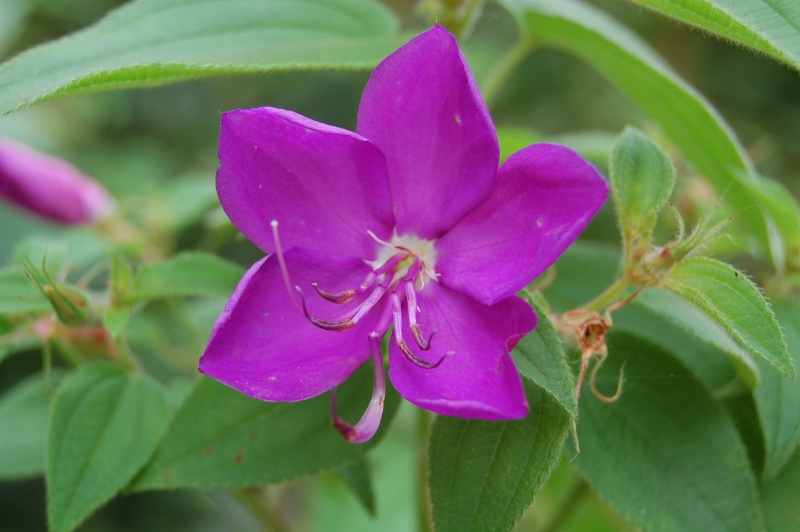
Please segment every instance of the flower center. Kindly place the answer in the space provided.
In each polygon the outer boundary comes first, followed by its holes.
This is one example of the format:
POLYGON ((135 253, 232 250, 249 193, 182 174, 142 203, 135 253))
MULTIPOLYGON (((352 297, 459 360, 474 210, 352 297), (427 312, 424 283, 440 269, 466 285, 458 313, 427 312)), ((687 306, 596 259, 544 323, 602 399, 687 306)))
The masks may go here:
POLYGON ((436 281, 438 276, 435 270, 437 254, 435 247, 435 241, 422 239, 414 235, 406 235, 398 236, 395 231, 389 243, 382 241, 370 232, 371 236, 381 245, 376 260, 366 262, 375 270, 390 261, 393 256, 405 252, 405 256, 398 262, 394 269, 395 277, 401 278, 407 276, 415 261, 419 260, 419 273, 415 279, 415 289, 422 290, 428 281, 436 281))
POLYGON ((380 419, 385 391, 382 354, 380 348, 380 341, 391 325, 396 345, 405 358, 420 368, 431 369, 437 368, 450 353, 446 354, 433 363, 415 354, 404 338, 404 330, 410 332, 418 348, 423 351, 429 350, 434 332, 426 339, 416 318, 421 312, 417 300, 417 292, 423 290, 427 282, 438 282, 438 275, 435 270, 436 256, 435 241, 425 240, 413 235, 398 236, 395 232, 389 243, 380 239, 369 230, 368 234, 379 244, 376 259, 364 261, 370 267, 370 271, 362 282, 355 288, 347 288, 339 292, 329 292, 312 282, 313 287, 319 296, 334 304, 347 304, 357 297, 366 295, 357 306, 335 317, 327 318, 312 315, 308 310, 302 289, 298 286, 292 286, 278 235, 278 222, 273 220, 272 224, 275 247, 285 286, 293 303, 313 325, 326 330, 340 332, 350 329, 374 309, 380 314, 375 327, 367 336, 375 373, 375 388, 373 392, 373 400, 361 421, 355 426, 349 425, 336 414, 334 394, 334 424, 349 441, 363 441, 373 435, 380 419), (403 304, 408 318, 404 325, 403 304))

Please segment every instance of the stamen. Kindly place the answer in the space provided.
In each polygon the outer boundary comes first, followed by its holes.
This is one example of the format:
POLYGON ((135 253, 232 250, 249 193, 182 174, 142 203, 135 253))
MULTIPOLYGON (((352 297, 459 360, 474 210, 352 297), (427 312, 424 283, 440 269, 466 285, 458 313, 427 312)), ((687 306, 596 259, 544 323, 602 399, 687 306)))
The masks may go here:
POLYGON ((395 268, 395 267, 401 260, 405 258, 405 254, 401 253, 397 253, 388 259, 384 264, 374 271, 375 274, 379 276, 395 268))
POLYGON ((332 389, 332 402, 333 424, 346 440, 353 443, 361 443, 367 441, 377 432, 383 412, 386 388, 383 359, 380 346, 380 333, 372 332, 369 336, 369 341, 374 373, 374 386, 371 401, 358 423, 354 426, 347 423, 338 415, 336 403, 336 389, 332 389))
POLYGON ((330 293, 319 288, 317 283, 312 283, 312 285, 318 294, 326 300, 336 304, 343 304, 351 301, 356 296, 357 292, 352 289, 345 290, 337 293, 330 293))
POLYGON ((435 331, 431 334, 428 340, 425 339, 420 327, 416 320, 417 306, 416 293, 414 285, 416 275, 420 266, 418 258, 409 270, 405 283, 406 300, 409 318, 409 327, 418 346, 423 350, 430 350, 430 341, 435 333, 435 331))
POLYGON ((391 302, 393 318, 394 333, 396 344, 406 358, 415 365, 424 369, 433 369, 439 366, 448 355, 446 354, 437 361, 433 363, 426 361, 415 354, 408 346, 402 336, 402 313, 400 303, 400 299, 396 292, 391 294, 391 302))
POLYGON ((363 292, 370 287, 377 277, 374 271, 371 271, 360 285, 356 291, 359 294, 363 292))
POLYGON ((279 262, 282 275, 285 286, 290 299, 298 311, 305 313, 291 289, 292 284, 289 278, 288 270, 285 262, 278 232, 278 220, 272 220, 271 224, 275 249, 275 253, 279 262))
POLYGON ((395 247, 394 245, 388 242, 384 241, 375 235, 375 233, 370 230, 366 230, 367 234, 372 238, 378 243, 384 245, 388 247, 395 247))
POLYGON ((433 331, 426 341, 424 337, 421 330, 420 325, 415 323, 415 324, 410 325, 411 332, 416 342, 420 349, 426 351, 430 349, 430 342, 437 331, 433 331))
POLYGON ((300 299, 302 303, 302 311, 306 318, 313 324, 320 328, 327 330, 339 332, 346 330, 354 326, 355 322, 350 319, 328 320, 311 315, 308 311, 305 299, 302 290, 297 286, 294 287, 300 295, 300 299))
POLYGON ((352 322, 356 323, 383 297, 387 290, 386 282, 384 282, 374 290, 362 304, 352 318, 352 322))
POLYGON ((423 369, 433 369, 438 367, 449 355, 449 353, 444 354, 439 360, 433 363, 426 361, 422 359, 414 353, 413 353, 404 340, 401 340, 396 344, 403 354, 410 362, 423 369))

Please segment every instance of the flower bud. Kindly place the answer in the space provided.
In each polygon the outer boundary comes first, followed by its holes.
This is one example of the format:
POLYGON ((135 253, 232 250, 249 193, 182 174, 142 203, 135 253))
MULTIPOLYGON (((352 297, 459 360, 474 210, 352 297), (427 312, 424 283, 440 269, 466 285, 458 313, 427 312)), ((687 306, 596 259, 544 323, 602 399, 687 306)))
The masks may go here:
POLYGON ((0 197, 17 206, 33 214, 61 224, 81 224, 94 222, 107 216, 114 208, 114 201, 105 188, 93 179, 83 174, 67 162, 36 151, 26 146, 5 138, 0 138, 0 197))

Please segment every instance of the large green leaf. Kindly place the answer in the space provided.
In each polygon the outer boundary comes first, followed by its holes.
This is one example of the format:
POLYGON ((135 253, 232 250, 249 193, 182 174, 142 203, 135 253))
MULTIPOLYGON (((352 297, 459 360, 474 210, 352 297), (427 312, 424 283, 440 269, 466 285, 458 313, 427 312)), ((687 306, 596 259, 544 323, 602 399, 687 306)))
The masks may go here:
MULTIPOLYGON (((159 489, 177 487, 242 487, 277 482, 334 468, 359 458, 380 439, 396 411, 399 400, 398 395, 389 386, 380 432, 365 444, 347 443, 331 425, 331 401, 329 393, 306 401, 291 403, 270 403, 252 399, 211 379, 203 378, 182 405, 153 459, 134 484, 133 490, 159 489)), ((353 421, 360 417, 371 395, 373 373, 363 368, 337 390, 338 403, 344 418, 353 421)))
POLYGON ((526 298, 533 308, 538 318, 538 322, 535 330, 523 338, 512 352, 515 364, 520 373, 552 395, 572 417, 577 417, 577 405, 575 399, 575 382, 562 347, 560 338, 554 328, 548 316, 548 311, 540 295, 526 298))
POLYGON ((800 70, 800 3, 790 0, 629 0, 635 3, 642 5, 694 26, 711 32, 766 54, 795 68, 800 70))
POLYGON ((795 368, 775 316, 759 290, 746 275, 729 265, 713 259, 701 257, 691 257, 676 264, 662 282, 661 287, 678 295, 695 305, 720 325, 743 347, 752 354, 768 362, 788 377, 795 378, 795 368))
POLYGON ((370 0, 163 0, 136 0, 110 14, 94 25, 58 41, 42 45, 21 54, 0 66, 0 114, 59 96, 102 90, 158 85, 187 79, 227 74, 318 68, 371 68, 403 42, 396 34, 398 22, 389 10, 370 0))
POLYGON ((54 400, 49 431, 46 471, 47 477, 48 520, 52 531, 68 531, 74 529, 98 508, 122 489, 145 463, 155 447, 166 425, 169 413, 165 394, 162 388, 148 377, 129 374, 116 365, 97 363, 82 367, 66 379, 60 387, 54 400))
MULTIPOLYGON (((687 333, 704 342, 713 346, 727 356, 736 368, 738 373, 750 387, 756 387, 760 378, 760 372, 756 360, 745 348, 732 338, 726 329, 695 304, 673 293, 663 290, 649 288, 644 290, 636 297, 631 306, 636 308, 636 312, 646 312, 645 308, 679 327, 670 329, 661 325, 648 328, 647 332, 650 338, 661 338, 668 341, 667 335, 683 335, 687 333)), ((687 367, 712 363, 711 360, 686 360, 686 352, 675 353, 687 367)))
MULTIPOLYGON (((762 251, 771 252, 767 224, 779 215, 741 184, 741 178, 760 183, 752 174, 752 165, 729 127, 709 102, 677 76, 651 48, 632 32, 600 11, 576 0, 500 0, 516 17, 525 35, 534 42, 559 48, 579 57, 598 70, 625 93, 656 122, 699 172, 707 178, 737 213, 737 218, 745 221, 758 235, 762 251)), ((781 235, 788 241, 796 240, 797 235, 781 235)))
POLYGON ((614 404, 601 401, 586 390, 581 398, 578 431, 581 451, 575 462, 592 486, 606 500, 636 526, 646 530, 758 530, 763 528, 754 475, 750 467, 745 448, 730 420, 698 382, 655 344, 617 332, 609 337, 610 357, 598 375, 597 384, 601 391, 612 392, 616 387, 621 364, 625 363, 625 380, 621 397, 614 404))
MULTIPOLYGON (((766 368, 762 372, 762 381, 753 394, 764 436, 765 456, 763 478, 771 478, 777 474, 789 458, 798 448, 800 439, 800 380, 792 381, 766 368)), ((785 299, 774 302, 774 310, 786 337, 789 349, 796 367, 800 362, 800 306, 796 300, 785 299)))
POLYGON ((231 295, 244 271, 240 266, 210 254, 198 252, 184 252, 165 261, 147 264, 140 268, 135 277, 130 291, 125 300, 131 302, 172 297, 187 296, 226 297, 231 295))
POLYGON ((371 477, 370 465, 367 463, 366 456, 336 469, 336 472, 371 516, 375 516, 375 495, 371 477))
POLYGON ((61 376, 60 372, 53 372, 49 386, 43 375, 37 374, 18 384, 0 398, 0 473, 0 479, 8 480, 44 474, 48 424, 50 416, 50 406, 47 392, 54 390, 61 376))
MULTIPOLYGON (((728 354, 714 342, 717 336, 725 339, 748 360, 750 356, 729 338, 725 332, 699 310, 694 311, 706 319, 695 331, 688 331, 672 319, 672 312, 678 312, 681 306, 666 313, 660 309, 656 310, 649 306, 640 305, 638 296, 632 303, 621 308, 613 313, 613 331, 622 332, 639 337, 667 351, 683 365, 711 393, 728 388, 740 376, 752 387, 758 382, 755 363, 751 359, 748 373, 735 369, 728 354), (707 331, 708 335, 702 336, 703 331, 707 331)), ((691 305, 677 296, 668 294, 687 306, 691 305)))
POLYGON ((429 481, 434 523, 438 532, 458 531, 511 530, 529 505, 558 462, 570 419, 563 406, 542 389, 526 380, 526 390, 531 411, 523 421, 494 422, 439 416, 434 425, 430 443, 430 470, 429 481))

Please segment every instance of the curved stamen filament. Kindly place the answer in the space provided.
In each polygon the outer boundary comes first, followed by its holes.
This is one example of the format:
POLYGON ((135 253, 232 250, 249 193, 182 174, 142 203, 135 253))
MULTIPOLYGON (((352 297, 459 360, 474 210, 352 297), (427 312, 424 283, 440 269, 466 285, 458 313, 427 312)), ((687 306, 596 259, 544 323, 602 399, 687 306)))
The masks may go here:
POLYGON ((317 293, 326 300, 336 304, 343 304, 352 300, 357 294, 356 290, 349 289, 336 293, 330 293, 319 288, 317 283, 311 283, 317 293))
POLYGON ((414 285, 416 276, 419 270, 419 260, 417 259, 409 270, 409 273, 405 281, 405 288, 406 298, 409 320, 409 327, 416 342, 420 349, 425 350, 430 349, 430 340, 435 332, 431 334, 428 340, 424 339, 420 326, 416 321, 417 306, 416 293, 414 285))
POLYGON ((333 424, 348 442, 359 443, 369 440, 377 432, 383 412, 386 392, 386 386, 383 359, 380 346, 380 333, 373 331, 369 336, 369 342, 374 373, 374 386, 371 400, 366 410, 357 424, 353 426, 344 421, 338 414, 336 403, 336 389, 332 389, 332 400, 333 424))
POLYGON ((311 323, 320 328, 327 330, 339 332, 346 330, 354 326, 355 322, 348 318, 332 320, 328 320, 311 315, 308 311, 305 299, 302 290, 297 286, 294 287, 300 295, 300 300, 302 303, 302 308, 301 310, 305 316, 311 323))
POLYGON ((425 369, 433 369, 439 366, 448 355, 444 355, 437 361, 432 363, 425 360, 416 355, 409 347, 402 336, 402 314, 399 296, 395 293, 391 293, 391 304, 393 319, 394 333, 396 344, 408 361, 419 367, 425 369))
POLYGON ((425 351, 430 350, 430 342, 437 331, 433 331, 430 335, 426 341, 421 331, 420 325, 415 323, 415 324, 410 325, 411 332, 419 348, 425 351))

